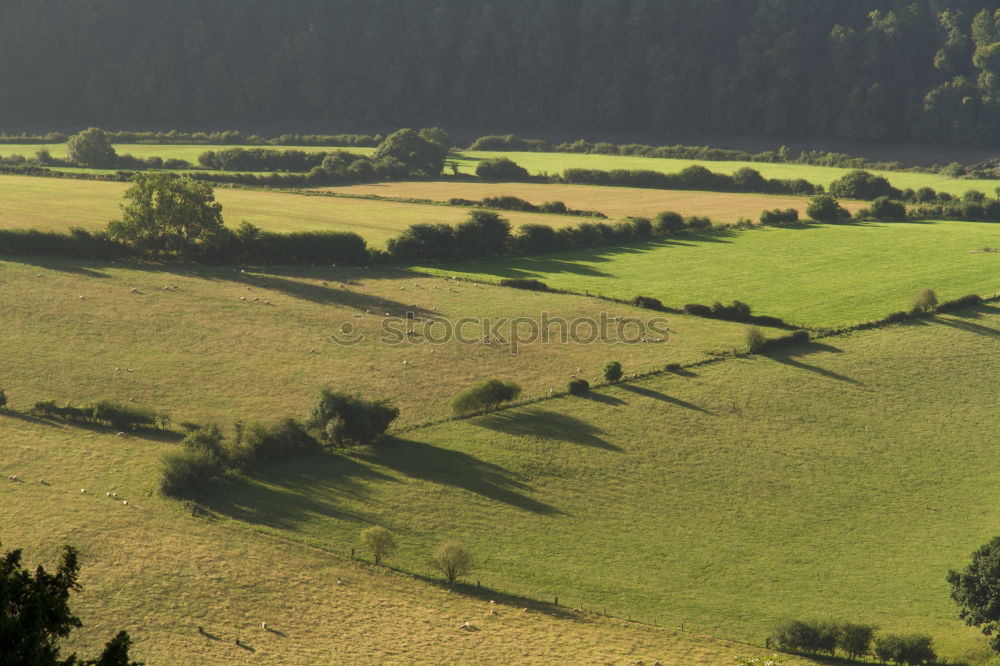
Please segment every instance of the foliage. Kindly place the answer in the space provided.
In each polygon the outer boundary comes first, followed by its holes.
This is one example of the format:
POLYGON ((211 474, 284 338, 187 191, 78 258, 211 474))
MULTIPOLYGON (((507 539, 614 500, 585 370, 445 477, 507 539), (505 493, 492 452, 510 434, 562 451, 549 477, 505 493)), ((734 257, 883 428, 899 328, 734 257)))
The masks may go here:
POLYGON ((828 191, 831 196, 839 198, 873 200, 883 196, 897 198, 900 194, 899 190, 891 186, 887 179, 863 170, 854 170, 829 184, 828 191))
POLYGON ((916 666, 922 664, 930 664, 936 661, 937 657, 931 637, 918 634, 905 635, 887 634, 877 634, 874 639, 872 651, 877 658, 883 662, 891 660, 900 665, 916 666))
POLYGON ((443 168, 447 148, 442 147, 439 143, 430 141, 411 129, 405 128, 396 131, 385 138, 377 148, 373 156, 376 161, 388 159, 395 160, 402 163, 409 172, 418 172, 431 177, 439 175, 443 168))
POLYGON ((570 395, 581 396, 588 394, 590 390, 590 385, 587 380, 580 378, 575 378, 568 381, 567 390, 570 395))
POLYGON ((984 635, 988 636, 991 648, 996 652, 1000 652, 1000 537, 995 537, 972 554, 970 563, 962 571, 950 570, 947 575, 947 581, 951 588, 950 595, 959 608, 959 617, 968 625, 980 628, 984 635))
POLYGON ((69 138, 67 144, 70 160, 80 166, 95 168, 111 168, 115 166, 118 158, 107 133, 98 128, 91 127, 69 138))
POLYGON ((191 448, 186 448, 180 451, 170 452, 163 456, 159 482, 159 490, 164 496, 176 499, 196 499, 202 497, 209 489, 213 481, 224 472, 224 464, 218 455, 208 450, 191 448))
POLYGON ((873 625, 846 622, 839 626, 837 641, 837 647, 846 653, 849 659, 857 660, 869 654, 874 635, 877 627, 873 625))
MULTIPOLYGON (((78 590, 79 565, 76 549, 68 545, 63 548, 60 562, 55 573, 50 575, 40 564, 33 574, 21 567, 22 550, 15 550, 4 553, 0 563, 0 646, 3 650, 0 659, 3 664, 62 665, 69 666, 80 663, 74 654, 66 659, 60 659, 59 639, 66 638, 74 628, 82 627, 82 622, 68 607, 70 593, 78 590)), ((131 644, 128 634, 123 631, 109 642, 97 660, 82 662, 96 666, 140 666, 128 660, 128 650, 131 644)))
POLYGON ((380 526, 372 526, 361 530, 360 535, 360 540, 362 547, 368 551, 371 555, 375 564, 380 565, 383 558, 389 556, 396 547, 395 541, 390 531, 380 526))
POLYGON ((906 208, 904 204, 898 201, 893 200, 885 196, 881 196, 874 200, 869 207, 858 211, 857 216, 860 219, 869 219, 885 221, 898 221, 906 219, 906 208))
POLYGON ((814 221, 826 223, 839 223, 847 221, 850 217, 850 212, 841 206, 835 197, 829 194, 821 194, 811 199, 806 212, 807 216, 814 221))
POLYGON ((797 223, 799 218, 797 210, 793 208, 768 210, 762 211, 760 218, 760 224, 767 226, 775 226, 788 225, 797 223))
POLYGON ((194 180, 188 176, 179 176, 163 173, 136 173, 131 184, 123 196, 122 219, 108 223, 108 230, 111 239, 124 241, 140 250, 157 254, 163 252, 177 252, 183 255, 191 251, 198 243, 207 242, 220 233, 223 228, 221 205, 214 201, 213 187, 207 183, 194 180))
POLYGON ((761 330, 756 327, 751 326, 747 330, 745 335, 747 352, 751 353, 755 353, 761 350, 767 340, 766 337, 761 330))
POLYGON ((649 296, 637 295, 631 300, 631 304, 640 308, 659 311, 664 309, 662 302, 658 299, 649 296))
POLYGON ((0 388, 0 409, 7 407, 8 401, 6 394, 3 388, 0 388))
POLYGON ((501 286, 520 289, 536 291, 550 291, 549 287, 543 282, 529 278, 505 278, 500 281, 501 286))
POLYGON ((366 400, 358 396, 335 391, 325 387, 320 393, 315 406, 311 409, 306 423, 308 427, 318 431, 321 439, 329 445, 340 447, 371 444, 377 441, 399 415, 399 409, 386 400, 366 400))
POLYGON ((913 298, 912 308, 917 311, 922 312, 933 312, 938 304, 937 295, 933 289, 927 288, 923 288, 916 293, 913 298))
POLYGON ((473 565, 471 554, 464 546, 454 541, 445 541, 436 546, 431 555, 430 562, 432 567, 443 575, 450 586, 456 579, 469 573, 473 565))
POLYGON ((527 170, 508 158, 504 157, 490 158, 480 161, 476 168, 475 172, 478 177, 485 180, 502 181, 522 181, 529 178, 529 174, 527 170))
POLYGON ((609 382, 617 382, 623 375, 621 363, 617 361, 610 361, 604 366, 603 373, 604 378, 609 382))
POLYGON ((936 311, 942 313, 951 312, 983 304, 983 298, 977 294, 967 294, 967 295, 954 299, 943 302, 936 306, 936 311))
POLYGON ((494 212, 476 209, 469 212, 468 219, 459 224, 455 230, 455 238, 456 250, 460 256, 470 258, 478 258, 491 256, 504 253, 508 245, 510 237, 510 221, 494 212))
POLYGON ((452 401, 453 412, 458 415, 462 415, 477 412, 493 410, 503 403, 513 401, 521 394, 521 387, 515 383, 493 378, 482 381, 460 392, 452 401))
POLYGON ((416 224, 410 226, 397 237, 390 239, 387 243, 387 250, 393 257, 405 261, 445 261, 454 257, 455 253, 455 232, 452 226, 445 224, 416 224))
POLYGON ((739 180, 735 175, 713 172, 700 165, 689 165, 679 172, 671 173, 644 169, 638 170, 616 169, 605 171, 596 169, 572 168, 565 169, 557 181, 566 183, 675 190, 693 190, 727 192, 751 192, 777 194, 815 194, 823 189, 802 179, 777 179, 749 178, 746 171, 739 171, 739 180))

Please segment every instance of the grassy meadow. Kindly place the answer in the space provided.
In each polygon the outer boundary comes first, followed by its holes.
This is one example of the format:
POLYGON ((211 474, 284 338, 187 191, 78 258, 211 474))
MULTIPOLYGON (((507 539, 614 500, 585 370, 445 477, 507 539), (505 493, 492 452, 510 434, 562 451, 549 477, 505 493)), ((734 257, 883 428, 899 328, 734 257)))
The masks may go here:
POLYGON ((571 251, 553 255, 450 264, 444 268, 427 268, 428 272, 454 274, 490 281, 514 277, 537 278, 557 288, 629 299, 638 294, 659 298, 666 304, 679 307, 686 303, 740 300, 751 305, 757 313, 781 317, 796 324, 820 327, 842 326, 878 318, 896 310, 909 309, 911 296, 920 288, 931 287, 943 301, 969 293, 990 294, 1000 290, 1000 253, 974 250, 1000 246, 1000 224, 950 221, 845 225, 818 225, 800 229, 769 228, 728 232, 655 243, 571 251))
MULTIPOLYGON (((474 382, 493 376, 520 382, 526 399, 564 390, 572 373, 597 378, 607 360, 618 359, 628 372, 649 372, 670 363, 689 363, 708 358, 708 352, 742 346, 746 329, 742 325, 684 316, 669 316, 669 338, 651 334, 647 343, 561 343, 557 327, 550 328, 551 338, 514 346, 509 325, 499 328, 502 343, 483 344, 482 339, 503 318, 557 316, 569 322, 624 316, 648 321, 655 313, 604 301, 456 282, 401 271, 367 272, 362 269, 309 269, 248 273, 231 268, 116 265, 49 259, 0 262, 0 338, 6 341, 0 353, 0 383, 14 404, 23 409, 45 398, 82 403, 99 398, 136 401, 169 412, 175 421, 214 422, 226 427, 235 418, 270 420, 287 416, 304 417, 322 385, 395 401, 401 409, 400 424, 413 424, 449 416, 451 397, 474 382), (465 324, 460 331, 469 343, 447 341, 445 324, 428 324, 432 317, 456 323, 463 318, 488 318, 493 324, 465 324), (341 346, 330 339, 347 324, 362 341, 355 346, 341 346), (407 310, 415 313, 414 338, 405 338, 407 310)), ((523 340, 530 333, 526 325, 518 327, 523 340)), ((604 328, 616 340, 613 321, 604 328)), ((589 324, 581 324, 580 335, 587 336, 589 324)))
MULTIPOLYGON (((420 223, 457 223, 467 218, 468 208, 342 197, 304 195, 285 192, 218 187, 215 191, 216 200, 222 204, 225 223, 234 228, 246 220, 265 230, 279 232, 335 230, 357 232, 373 247, 384 247, 387 240, 397 235, 410 225, 420 223)), ((0 228, 32 228, 48 231, 64 231, 74 226, 94 230, 102 229, 109 220, 120 218, 120 198, 128 187, 127 183, 0 175, 0 228)), ((513 226, 531 223, 541 223, 556 227, 573 226, 581 221, 580 217, 504 211, 513 226)))
POLYGON ((205 503, 215 515, 273 534, 315 543, 347 543, 362 523, 381 524, 395 532, 402 545, 392 564, 425 572, 424 552, 441 538, 463 541, 477 557, 473 578, 493 587, 576 606, 760 644, 777 621, 798 618, 870 621, 888 631, 932 633, 942 655, 953 658, 982 644, 982 637, 959 622, 945 582, 947 569, 964 566, 971 552, 995 534, 1000 515, 1000 471, 986 463, 1000 452, 991 424, 995 423, 1000 308, 985 306, 954 316, 819 341, 769 355, 724 361, 678 375, 660 375, 601 390, 590 398, 563 397, 486 416, 419 429, 374 448, 352 452, 346 461, 290 463, 259 479, 232 481, 205 503))
MULTIPOLYGON (((74 649, 83 658, 94 658, 117 630, 128 630, 135 644, 129 656, 149 664, 316 664, 349 663, 410 664, 470 663, 493 664, 527 663, 632 664, 638 659, 676 665, 712 666, 732 662, 734 656, 765 655, 765 650, 700 635, 532 604, 528 613, 521 612, 522 601, 500 597, 499 616, 487 616, 490 605, 485 598, 468 596, 385 569, 361 565, 348 559, 360 522, 346 539, 309 544, 261 533, 260 527, 194 517, 182 505, 159 498, 153 491, 160 455, 177 447, 175 443, 137 438, 122 440, 108 433, 51 425, 0 409, 0 504, 3 508, 0 535, 3 549, 24 548, 24 567, 31 571, 38 563, 54 570, 63 543, 78 547, 82 590, 71 595, 70 606, 84 624, 63 641, 65 657, 74 649), (129 499, 128 507, 105 496, 112 490, 129 499), (461 623, 470 622, 478 631, 459 630, 461 623), (22 482, 7 482, 8 474, 18 474, 22 482), (199 624, 212 638, 197 634, 199 624), (236 637, 250 649, 235 646, 236 637), (275 631, 262 630, 262 620, 275 631)), ((354 486, 361 465, 336 456, 342 488, 354 486)), ((307 511, 345 518, 333 497, 310 503, 307 511)), ((813 662, 793 658, 795 666, 813 662)), ((323 471, 328 459, 315 460, 323 471)))
MULTIPOLYGON (((459 153, 460 171, 473 174, 479 161, 491 157, 507 157, 533 173, 561 174, 566 168, 651 170, 666 172, 676 172, 694 164, 702 165, 714 172, 731 173, 743 167, 754 168, 767 178, 795 179, 800 178, 825 186, 847 173, 852 169, 786 163, 782 164, 757 162, 671 159, 564 153, 465 151, 459 153)), ((898 189, 929 187, 955 195, 960 195, 969 190, 979 190, 993 197, 1000 180, 975 180, 955 178, 939 174, 869 170, 885 177, 898 189)))
MULTIPOLYGON (((644 189, 617 187, 556 184, 424 181, 376 183, 319 188, 324 191, 353 195, 407 198, 423 198, 444 202, 453 197, 480 200, 486 197, 515 196, 535 204, 557 200, 562 201, 572 209, 595 210, 611 217, 642 216, 652 217, 663 210, 672 210, 685 215, 707 216, 715 221, 729 222, 744 218, 756 221, 762 210, 796 208, 803 219, 809 203, 809 197, 802 197, 756 194, 644 189)), ((842 205, 853 213, 867 204, 865 202, 841 201, 842 205)))

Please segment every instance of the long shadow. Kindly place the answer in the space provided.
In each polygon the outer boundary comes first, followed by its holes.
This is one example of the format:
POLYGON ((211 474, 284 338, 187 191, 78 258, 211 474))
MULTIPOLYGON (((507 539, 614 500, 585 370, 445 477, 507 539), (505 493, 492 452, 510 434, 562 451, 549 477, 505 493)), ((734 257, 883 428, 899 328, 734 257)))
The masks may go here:
POLYGON ((206 497, 201 499, 201 505, 212 512, 245 522, 280 529, 291 529, 303 521, 317 515, 358 523, 366 522, 367 517, 340 507, 337 500, 346 498, 352 501, 363 501, 368 497, 367 482, 392 480, 390 477, 348 457, 328 453, 298 459, 276 467, 254 479, 231 475, 220 478, 206 497))
POLYGON ((66 427, 64 424, 36 417, 29 414, 23 413, 9 409, 0 408, 0 417, 8 417, 13 418, 34 424, 60 428, 66 427))
POLYGON ((539 408, 528 407, 517 410, 508 410, 476 418, 469 422, 473 425, 516 436, 535 436, 552 440, 595 447, 607 450, 621 452, 620 448, 601 438, 602 430, 583 421, 571 416, 539 408))
POLYGON ((96 278, 107 278, 111 276, 89 267, 87 265, 98 265, 101 269, 114 265, 109 261, 91 261, 73 258, 58 258, 47 255, 6 255, 0 254, 0 260, 37 267, 49 270, 96 278))
POLYGON ((764 352, 762 356, 789 366, 815 373, 821 376, 861 387, 863 383, 857 380, 824 368, 797 360, 798 357, 819 353, 844 353, 840 349, 827 344, 813 341, 790 347, 764 352))
POLYGON ((714 413, 695 404, 665 394, 648 388, 626 383, 618 385, 622 389, 646 397, 662 401, 671 404, 714 416, 714 413))
POLYGON ((514 478, 513 474, 498 465, 480 460, 466 453, 437 447, 427 443, 397 438, 391 438, 380 445, 358 455, 359 459, 402 473, 408 477, 460 488, 467 491, 523 510, 545 515, 562 513, 549 505, 526 496, 522 493, 530 487, 514 478))
POLYGON ((964 331, 989 337, 1000 337, 1000 330, 972 322, 961 320, 951 320, 940 317, 935 317, 934 321, 941 324, 964 331))
POLYGON ((601 393, 593 392, 589 392, 584 395, 579 397, 597 403, 615 406, 625 404, 625 401, 619 398, 601 393))

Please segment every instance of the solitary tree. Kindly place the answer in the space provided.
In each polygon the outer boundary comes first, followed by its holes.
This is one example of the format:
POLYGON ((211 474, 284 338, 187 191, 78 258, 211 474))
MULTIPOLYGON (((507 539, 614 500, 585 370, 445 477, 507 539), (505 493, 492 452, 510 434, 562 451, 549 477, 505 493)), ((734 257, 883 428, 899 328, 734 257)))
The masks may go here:
POLYGON ((161 173, 137 173, 122 199, 122 219, 108 223, 108 231, 111 237, 131 244, 138 249, 149 252, 174 251, 185 254, 198 244, 213 239, 223 228, 220 204, 215 201, 212 185, 183 176, 161 173))
POLYGON ((69 138, 67 145, 70 160, 74 163, 84 167, 101 168, 109 168, 114 166, 117 160, 117 155, 111 143, 110 137, 101 129, 91 127, 69 138))
MULTIPOLYGON (((69 593, 79 589, 77 552, 72 546, 65 546, 59 566, 53 575, 39 565, 33 574, 21 567, 21 550, 8 551, 0 559, 0 656, 0 664, 74 665, 80 663, 74 654, 66 659, 60 659, 59 639, 68 636, 72 629, 83 626, 80 620, 68 607, 69 593)), ((124 630, 108 643, 98 660, 82 662, 96 666, 140 666, 127 658, 131 640, 124 630)))
POLYGON ((383 558, 391 554, 396 545, 392 534, 385 528, 378 526, 373 526, 360 531, 360 540, 363 547, 371 553, 373 560, 376 565, 380 565, 383 558))
POLYGON ((471 556, 464 546, 454 541, 447 541, 439 544, 434 550, 431 557, 431 563, 433 567, 444 575, 449 585, 453 584, 457 577, 465 575, 471 570, 472 562, 471 556))
POLYGON ((914 296, 913 301, 913 310, 920 312, 932 312, 938 303, 938 299, 934 290, 929 288, 920 289, 914 296))
POLYGON ((947 581, 951 587, 950 597, 959 605, 959 616, 967 625, 979 627, 984 635, 988 636, 991 648, 1000 653, 1000 537, 996 537, 973 553, 970 564, 962 572, 951 570, 947 575, 947 581))
POLYGON ((766 341, 766 338, 762 331, 756 327, 751 326, 746 330, 746 339, 747 351, 750 353, 754 353, 760 350, 766 341))

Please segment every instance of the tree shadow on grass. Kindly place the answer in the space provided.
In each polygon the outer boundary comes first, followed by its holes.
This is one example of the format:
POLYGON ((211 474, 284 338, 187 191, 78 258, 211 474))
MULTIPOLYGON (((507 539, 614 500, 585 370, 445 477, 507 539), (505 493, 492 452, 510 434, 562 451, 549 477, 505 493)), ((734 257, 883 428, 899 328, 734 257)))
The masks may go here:
POLYGON ((255 478, 232 475, 223 476, 217 481, 209 495, 201 500, 201 505, 214 513, 245 522, 280 529, 293 529, 299 524, 315 515, 362 524, 369 520, 366 516, 343 508, 338 501, 363 502, 368 496, 367 483, 375 481, 393 481, 391 477, 345 456, 329 454, 322 454, 297 459, 276 467, 255 478))
POLYGON ((105 268, 115 265, 108 261, 89 261, 81 259, 54 257, 46 255, 8 255, 0 254, 0 260, 8 262, 33 266, 37 268, 95 278, 107 278, 111 276, 88 266, 95 265, 99 268, 105 268))
POLYGON ((694 404, 665 394, 648 388, 626 383, 620 385, 621 389, 646 397, 662 401, 671 404, 714 416, 714 413, 694 404))
POLYGON ((807 343, 786 347, 765 352, 762 356, 786 365, 811 372, 827 378, 851 384, 860 387, 865 386, 862 382, 825 368, 800 361, 798 357, 821 353, 832 353, 836 354, 843 353, 840 349, 824 343, 814 341, 807 343))
POLYGON ((625 401, 619 398, 601 393, 591 391, 579 397, 597 403, 615 406, 625 404, 625 401))
POLYGON ((469 422, 473 425, 515 436, 534 436, 552 440, 588 446, 618 452, 622 450, 600 437, 602 430, 574 417, 540 408, 527 407, 522 409, 503 411, 476 418, 469 422))
POLYGON ((478 459, 466 453, 434 446, 428 443, 392 437, 377 446, 359 454, 358 458, 369 463, 397 471, 411 478, 457 487, 474 494, 530 512, 546 515, 562 513, 552 506, 528 497, 522 492, 531 489, 528 485, 517 479, 513 473, 495 464, 478 459))
POLYGON ((933 321, 940 324, 972 333, 989 337, 1000 337, 1000 329, 990 327, 968 320, 982 318, 983 314, 992 314, 1000 311, 1000 309, 989 306, 979 306, 963 311, 961 314, 957 313, 947 313, 956 318, 946 318, 939 316, 935 316, 933 321))

